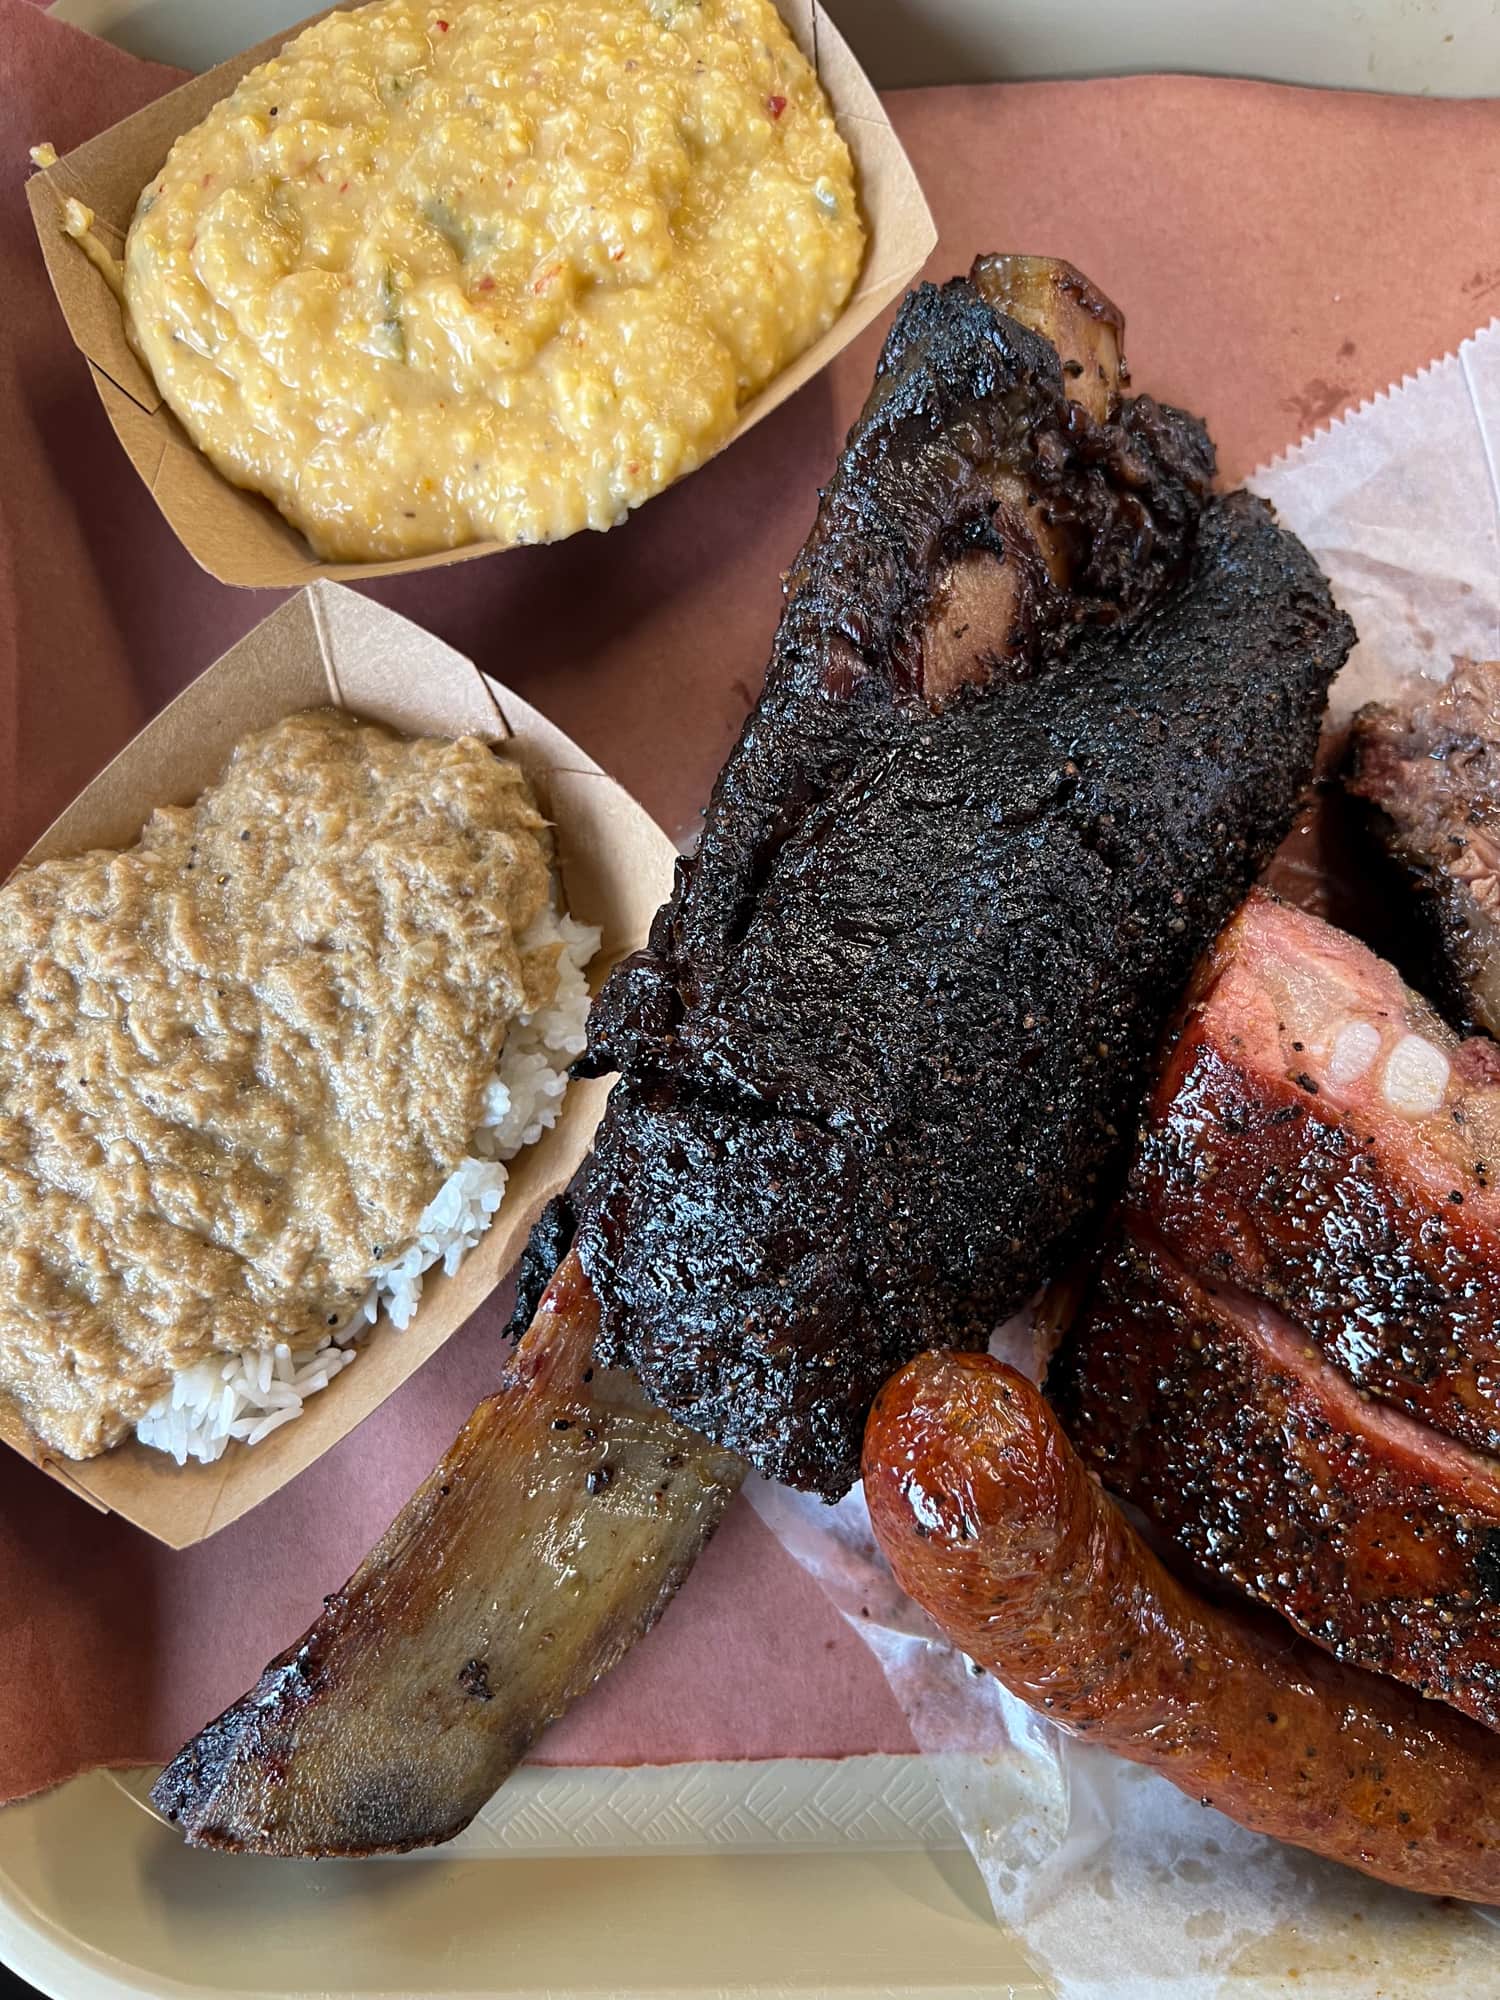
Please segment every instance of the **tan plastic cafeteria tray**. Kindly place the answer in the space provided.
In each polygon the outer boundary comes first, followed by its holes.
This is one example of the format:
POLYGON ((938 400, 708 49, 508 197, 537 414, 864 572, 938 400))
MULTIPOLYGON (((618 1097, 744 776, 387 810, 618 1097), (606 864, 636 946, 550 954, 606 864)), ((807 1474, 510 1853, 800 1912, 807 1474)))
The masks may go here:
MULTIPOLYGON (((189 1852, 138 1804, 141 1779, 95 1774, 0 1814, 0 1958, 56 2000, 197 2000, 708 2000, 1042 2000, 1046 1992, 1013 1940, 994 1926, 977 1872, 953 1839, 916 1759, 866 1758, 835 1765, 796 1763, 518 1774, 498 1826, 457 1848, 380 1864, 241 1861, 189 1852)), ((1500 41, 1491 0, 1139 0, 831 0, 841 27, 877 85, 1176 68, 1412 92, 1500 95, 1500 41)), ((157 59, 203 68, 306 14, 310 0, 60 0, 53 12, 157 59)), ((1306 2000, 1353 2000, 1371 1990, 1356 1954, 1297 1983, 1306 2000)), ((1225 1985, 1236 2000, 1290 1990, 1250 1978, 1225 1985)))
POLYGON ((704 2000, 833 2000, 981 2000, 1045 1994, 1012 1940, 994 1926, 977 1872, 934 1819, 935 1789, 927 1796, 926 1845, 887 1849, 885 1839, 916 1840, 900 1807, 883 1829, 871 1802, 925 1783, 918 1759, 865 1757, 838 1764, 741 1765, 649 1771, 521 1772, 508 1810, 554 1851, 522 1858, 504 1847, 445 1849, 388 1861, 304 1864, 192 1852, 131 1795, 145 1784, 96 1773, 0 1814, 0 1957, 54 1999, 371 2000, 380 1995, 426 2000, 704 2000), (842 1803, 817 1805, 817 1794, 832 1785, 842 1803), (551 1790, 556 1810, 537 1812, 538 1795, 551 1790), (682 1852, 682 1832, 697 1840, 697 1852, 682 1852))

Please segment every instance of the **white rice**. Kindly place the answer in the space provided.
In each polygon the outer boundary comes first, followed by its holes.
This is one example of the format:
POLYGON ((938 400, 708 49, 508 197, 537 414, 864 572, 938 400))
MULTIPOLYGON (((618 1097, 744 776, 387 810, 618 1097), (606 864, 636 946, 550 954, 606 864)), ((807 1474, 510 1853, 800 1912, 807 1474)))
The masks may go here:
POLYGON ((589 997, 585 972, 600 943, 600 932, 553 909, 545 910, 522 941, 524 949, 560 942, 557 994, 551 1006, 511 1023, 495 1076, 486 1087, 482 1121, 472 1138, 470 1152, 444 1183, 419 1220, 415 1237, 399 1256, 371 1268, 369 1293, 353 1320, 317 1347, 294 1357, 286 1343, 207 1359, 174 1374, 171 1388, 136 1425, 137 1439, 185 1463, 189 1457, 205 1463, 218 1459, 232 1440, 254 1445, 300 1414, 306 1400, 357 1359, 357 1346, 383 1309, 396 1329, 405 1329, 418 1309, 424 1274, 438 1264, 450 1275, 488 1228, 504 1197, 508 1161, 555 1123, 567 1085, 567 1068, 584 1047, 589 997))

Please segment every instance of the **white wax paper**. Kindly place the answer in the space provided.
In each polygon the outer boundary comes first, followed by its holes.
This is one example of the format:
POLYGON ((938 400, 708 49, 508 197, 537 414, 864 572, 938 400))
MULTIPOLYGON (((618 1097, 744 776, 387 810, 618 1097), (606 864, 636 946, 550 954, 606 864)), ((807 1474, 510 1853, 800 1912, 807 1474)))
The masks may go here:
POLYGON ((1500 658, 1500 321, 1494 321, 1446 358, 1303 442, 1251 477, 1248 485, 1274 503, 1282 520, 1313 550, 1358 630, 1361 640, 1335 687, 1330 718, 1339 727, 1360 703, 1415 675, 1445 679, 1454 657, 1500 658))
MULTIPOLYGON (((836 1508, 758 1480, 750 1495, 762 1518, 823 1587, 878 1657, 921 1749, 933 1758, 948 1805, 985 1879, 997 1916, 1017 1933, 1033 1963, 1062 2000, 1196 2000, 1227 1994, 1376 1995, 1395 2000, 1500 1992, 1500 1945, 1494 1913, 1408 1895, 1241 1829, 1151 1774, 1063 1736, 952 1649, 897 1587, 874 1542, 858 1491, 836 1508)), ((1316 554, 1361 636, 1334 694, 1331 727, 1341 728, 1354 708, 1415 674, 1443 679, 1455 656, 1500 656, 1500 321, 1442 360, 1291 450, 1249 481, 1316 554)), ((1037 1342, 1024 1318, 997 1334, 996 1350, 1037 1376, 1037 1342)))

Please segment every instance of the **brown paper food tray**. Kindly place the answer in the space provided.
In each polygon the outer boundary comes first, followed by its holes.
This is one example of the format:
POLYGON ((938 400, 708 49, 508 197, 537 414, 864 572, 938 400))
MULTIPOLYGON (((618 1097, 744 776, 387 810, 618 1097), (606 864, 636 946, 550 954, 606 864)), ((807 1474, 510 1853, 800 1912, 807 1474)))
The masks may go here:
MULTIPOLYGON (((499 743, 524 767, 556 834, 559 869, 569 912, 603 928, 602 947, 589 973, 593 990, 614 961, 643 944, 656 909, 670 891, 676 850, 646 813, 584 753, 526 702, 483 676, 459 654, 396 614, 355 593, 319 582, 282 606, 204 672, 139 734, 37 841, 23 862, 132 843, 156 805, 189 802, 216 779, 237 740, 300 709, 332 703, 411 734, 477 734, 499 743)), ((165 1544, 179 1549, 204 1539, 274 1493, 376 1409, 473 1313, 514 1263, 540 1207, 565 1186, 587 1150, 609 1090, 604 1080, 572 1083, 556 1125, 511 1162, 504 1202, 490 1228, 452 1277, 428 1274, 417 1314, 403 1332, 378 1321, 356 1364, 308 1402, 302 1415, 252 1448, 232 1444, 217 1464, 184 1466, 132 1441, 90 1461, 64 1461, 40 1444, 0 1399, 0 1438, 93 1505, 120 1514, 165 1544)))
MULTIPOLYGON (((492 540, 403 560, 359 563, 321 563, 298 533, 264 499, 231 485, 190 442, 126 340, 119 306, 105 280, 62 229, 62 201, 72 195, 95 211, 97 234, 118 257, 139 193, 160 168, 174 140, 298 30, 293 28, 210 70, 77 148, 28 184, 28 200, 49 273, 73 341, 88 361, 96 388, 124 449, 179 539, 205 570, 225 583, 250 587, 299 586, 318 578, 347 581, 412 572, 494 553, 508 545, 492 540)), ((861 274, 845 309, 829 331, 746 405, 726 444, 731 444, 805 383, 862 330, 914 277, 937 242, 935 227, 916 178, 875 92, 817 0, 776 0, 792 35, 820 77, 855 163, 868 240, 861 274)))

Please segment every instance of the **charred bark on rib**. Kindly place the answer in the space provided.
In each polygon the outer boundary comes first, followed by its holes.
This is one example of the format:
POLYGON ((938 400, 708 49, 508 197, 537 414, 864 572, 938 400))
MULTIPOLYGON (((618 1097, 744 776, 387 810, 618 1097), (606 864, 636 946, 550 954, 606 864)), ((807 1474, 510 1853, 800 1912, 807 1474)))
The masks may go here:
POLYGON ((594 1010, 587 1069, 622 1071, 580 1206, 579 1251, 602 1303, 601 1358, 635 1367, 651 1396, 774 1475, 834 1496, 855 1478, 864 1413, 881 1380, 920 1347, 978 1345, 1061 1256, 1110 1183, 1156 1037, 1189 968, 1284 832, 1310 767, 1327 685, 1352 640, 1312 560, 1244 495, 1203 509, 1212 454, 1196 422, 1142 399, 1099 423, 1068 397, 1056 351, 960 283, 916 292, 898 317, 874 390, 796 566, 764 693, 713 793, 700 846, 642 952, 617 971, 594 1010), (979 552, 1005 582, 957 680, 947 645, 943 688, 928 688, 923 668, 955 560, 979 552))

